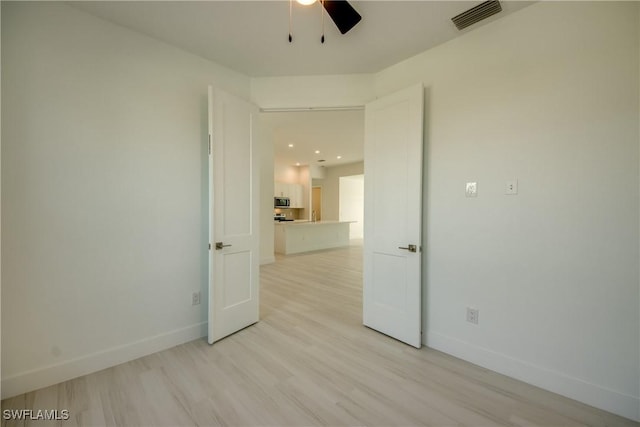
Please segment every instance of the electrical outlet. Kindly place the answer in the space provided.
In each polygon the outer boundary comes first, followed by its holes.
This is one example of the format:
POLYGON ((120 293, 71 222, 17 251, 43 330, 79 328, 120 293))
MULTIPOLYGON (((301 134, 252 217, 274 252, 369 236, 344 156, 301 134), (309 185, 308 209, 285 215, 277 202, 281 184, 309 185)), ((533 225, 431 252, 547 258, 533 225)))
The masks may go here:
POLYGON ((510 180, 506 181, 505 190, 505 194, 508 195, 517 195, 518 193, 518 183, 517 179, 515 180, 510 180))
POLYGON ((468 307, 467 308, 466 315, 466 319, 468 323, 478 324, 479 322, 479 310, 468 307))
POLYGON ((193 292, 192 297, 192 304, 193 306, 198 305, 200 304, 201 300, 200 298, 201 296, 200 292, 193 292))
POLYGON ((466 197, 477 197, 477 183, 475 182, 467 182, 466 185, 465 191, 466 197))

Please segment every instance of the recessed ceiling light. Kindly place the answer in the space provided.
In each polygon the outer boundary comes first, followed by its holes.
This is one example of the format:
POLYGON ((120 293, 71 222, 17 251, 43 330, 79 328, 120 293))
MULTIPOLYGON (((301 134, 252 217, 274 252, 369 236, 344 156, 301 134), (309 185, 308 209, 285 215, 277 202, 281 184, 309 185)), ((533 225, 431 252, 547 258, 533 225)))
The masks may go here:
POLYGON ((315 154, 320 154, 320 151, 319 150, 315 150, 315 154))
POLYGON ((338 154, 337 159, 341 159, 343 157, 339 155, 338 154))
POLYGON ((297 0, 298 3, 302 5, 307 6, 312 4, 315 3, 316 0, 297 0))
POLYGON ((294 147, 294 144, 288 144, 289 149, 290 148, 294 147))
POLYGON ((301 165, 299 161, 298 163, 297 161, 296 166, 300 166, 301 165))

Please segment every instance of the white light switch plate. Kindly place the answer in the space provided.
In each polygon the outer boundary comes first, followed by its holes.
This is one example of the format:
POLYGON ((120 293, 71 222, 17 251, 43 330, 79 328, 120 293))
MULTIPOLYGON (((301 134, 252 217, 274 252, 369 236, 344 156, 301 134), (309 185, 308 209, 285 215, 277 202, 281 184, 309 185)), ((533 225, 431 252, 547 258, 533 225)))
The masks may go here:
POLYGON ((466 187, 465 194, 466 192, 466 197, 477 197, 477 183, 475 182, 468 182, 466 183, 466 187))
POLYGON ((505 190, 505 194, 508 195, 514 195, 518 194, 518 183, 517 179, 515 180, 510 180, 506 181, 505 190))

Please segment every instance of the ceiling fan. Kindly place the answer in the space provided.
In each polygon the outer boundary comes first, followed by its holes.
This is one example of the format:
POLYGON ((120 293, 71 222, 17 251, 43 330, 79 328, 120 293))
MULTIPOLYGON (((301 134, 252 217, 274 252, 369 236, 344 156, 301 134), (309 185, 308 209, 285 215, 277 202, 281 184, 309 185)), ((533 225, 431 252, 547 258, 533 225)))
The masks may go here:
MULTIPOLYGON (((352 7, 347 0, 318 0, 321 4, 340 32, 341 34, 345 34, 351 30, 362 18, 360 14, 352 7)), ((291 32, 291 26, 292 8, 293 0, 290 0, 290 21, 289 42, 292 42, 293 38, 291 32)), ((316 0, 295 0, 302 5, 310 5, 316 2, 316 0)), ((321 42, 324 43, 324 14, 323 17, 323 33, 321 38, 321 42)))

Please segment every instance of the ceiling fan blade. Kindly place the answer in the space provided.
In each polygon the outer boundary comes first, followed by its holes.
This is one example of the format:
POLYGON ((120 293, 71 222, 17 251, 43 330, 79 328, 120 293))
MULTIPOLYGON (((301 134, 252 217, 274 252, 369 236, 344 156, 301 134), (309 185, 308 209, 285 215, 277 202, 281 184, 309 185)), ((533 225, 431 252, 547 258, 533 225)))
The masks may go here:
POLYGON ((325 9, 339 30, 341 34, 344 34, 351 30, 361 19, 361 15, 345 0, 325 0, 323 3, 325 9))

